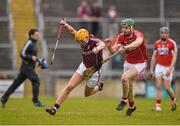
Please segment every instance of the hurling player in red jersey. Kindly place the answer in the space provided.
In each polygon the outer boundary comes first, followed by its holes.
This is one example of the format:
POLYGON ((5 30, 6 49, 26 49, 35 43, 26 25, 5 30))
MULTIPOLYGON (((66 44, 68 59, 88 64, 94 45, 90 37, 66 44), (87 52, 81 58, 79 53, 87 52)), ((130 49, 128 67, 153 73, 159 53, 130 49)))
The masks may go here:
POLYGON ((168 27, 161 27, 160 30, 160 37, 161 39, 155 42, 154 47, 154 49, 151 62, 150 73, 151 77, 155 77, 156 78, 157 88, 157 93, 156 100, 155 111, 161 111, 161 107, 162 88, 162 84, 164 84, 167 92, 170 98, 171 98, 172 104, 171 109, 172 111, 176 110, 176 98, 174 93, 171 89, 171 84, 173 73, 173 72, 177 57, 177 49, 176 42, 169 38, 169 31, 168 27), (155 71, 154 69, 155 67, 155 71))
MULTIPOLYGON (((134 25, 135 23, 133 19, 123 19, 121 23, 122 29, 122 33, 117 36, 116 42, 113 47, 108 47, 111 53, 112 52, 117 52, 115 51, 125 52, 125 61, 124 66, 123 73, 121 77, 121 80, 123 88, 123 95, 121 100, 119 104, 116 109, 119 110, 123 110, 127 103, 129 103, 129 107, 126 113, 127 116, 131 116, 132 113, 136 110, 136 106, 134 102, 133 89, 133 82, 138 75, 145 72, 147 64, 148 59, 147 54, 146 46, 144 37, 142 33, 134 29, 134 25)), ((110 42, 114 40, 113 36, 112 38, 108 39, 105 40, 106 43, 112 43, 110 42)))
MULTIPOLYGON (((105 46, 104 42, 90 34, 89 33, 86 29, 81 29, 77 31, 70 25, 64 20, 60 20, 60 25, 64 25, 65 29, 71 34, 80 45, 81 46, 82 54, 83 61, 82 62, 67 84, 64 88, 59 94, 57 99, 53 107, 46 109, 46 113, 47 112, 52 115, 56 115, 55 114, 57 110, 66 99, 72 90, 82 82, 84 81, 83 76, 83 72, 88 68, 96 65, 100 63, 103 59, 102 54, 102 50, 105 46)), ((100 67, 99 70, 95 72, 91 78, 87 80, 86 79, 86 84, 84 92, 85 97, 87 97, 103 89, 103 84, 104 83, 100 82, 101 75, 100 74, 100 67)))

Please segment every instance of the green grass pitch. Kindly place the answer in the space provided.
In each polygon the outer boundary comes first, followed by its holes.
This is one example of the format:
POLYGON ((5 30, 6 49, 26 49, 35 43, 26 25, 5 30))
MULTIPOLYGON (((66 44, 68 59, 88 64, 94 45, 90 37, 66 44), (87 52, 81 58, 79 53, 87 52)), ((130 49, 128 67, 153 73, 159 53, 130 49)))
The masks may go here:
MULTIPOLYGON (((119 102, 119 100, 115 98, 100 98, 90 97, 88 98, 69 98, 61 107, 58 111, 55 116, 51 116, 44 111, 46 107, 40 108, 32 106, 31 99, 27 98, 19 99, 11 98, 8 102, 5 109, 0 108, 0 125, 6 124, 7 125, 13 124, 20 125, 34 124, 39 125, 67 125, 65 124, 74 125, 137 125, 135 124, 142 125, 180 125, 180 108, 173 112, 170 109, 170 104, 169 99, 163 100, 162 108, 162 112, 156 112, 152 111, 154 103, 154 99, 136 98, 137 109, 130 118, 125 116, 127 107, 122 111, 118 111, 114 109, 119 102)), ((55 100, 54 98, 42 98, 42 100, 48 107, 54 104, 55 100)))

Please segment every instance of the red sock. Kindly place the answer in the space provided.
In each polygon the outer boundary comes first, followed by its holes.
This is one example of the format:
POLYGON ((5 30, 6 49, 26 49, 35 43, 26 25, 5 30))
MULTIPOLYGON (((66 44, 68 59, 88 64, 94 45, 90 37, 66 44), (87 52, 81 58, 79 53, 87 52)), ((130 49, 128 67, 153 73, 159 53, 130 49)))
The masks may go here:
POLYGON ((134 108, 134 99, 133 101, 129 101, 129 106, 130 108, 134 108))
POLYGON ((156 99, 156 104, 161 104, 161 99, 156 99))
POLYGON ((128 97, 127 99, 127 97, 122 97, 122 99, 121 100, 125 102, 127 102, 128 97))
POLYGON ((54 107, 57 109, 59 109, 60 105, 56 103, 55 102, 54 107))

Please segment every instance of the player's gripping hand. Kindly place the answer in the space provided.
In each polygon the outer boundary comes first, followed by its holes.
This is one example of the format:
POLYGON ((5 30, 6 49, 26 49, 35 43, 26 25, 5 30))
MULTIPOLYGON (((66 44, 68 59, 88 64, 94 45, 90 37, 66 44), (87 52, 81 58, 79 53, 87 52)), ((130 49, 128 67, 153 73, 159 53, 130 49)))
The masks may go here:
POLYGON ((171 67, 166 71, 166 75, 169 76, 171 73, 172 72, 172 68, 171 67))
POLYGON ((96 54, 101 50, 99 46, 95 47, 94 47, 92 51, 95 55, 96 54))
POLYGON ((40 67, 41 65, 41 69, 47 69, 48 65, 46 60, 44 58, 42 59, 38 59, 38 63, 40 67))
POLYGON ((122 52, 126 51, 126 47, 125 46, 121 46, 118 50, 120 52, 122 52))
POLYGON ((32 56, 32 60, 35 61, 39 60, 38 59, 36 56, 32 56))
POLYGON ((112 47, 114 51, 119 51, 117 50, 121 48, 120 47, 123 45, 119 44, 116 44, 112 47))
POLYGON ((61 20, 60 20, 59 24, 65 26, 66 25, 66 21, 67 20, 63 19, 61 20))
POLYGON ((152 81, 153 79, 154 81, 155 77, 154 71, 150 70, 149 77, 152 81))

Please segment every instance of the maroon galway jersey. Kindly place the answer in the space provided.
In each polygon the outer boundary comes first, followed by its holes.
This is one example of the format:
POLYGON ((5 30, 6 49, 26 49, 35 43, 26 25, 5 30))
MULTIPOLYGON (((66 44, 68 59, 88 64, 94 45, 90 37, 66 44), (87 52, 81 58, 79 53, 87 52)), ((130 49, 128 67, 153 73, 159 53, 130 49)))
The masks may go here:
POLYGON ((92 50, 94 47, 97 47, 97 43, 98 43, 96 39, 98 38, 94 37, 91 33, 89 36, 89 40, 85 46, 81 46, 83 59, 83 62, 87 69, 88 68, 94 66, 100 63, 103 59, 102 54, 102 50, 100 51, 96 54, 93 53, 92 50))

